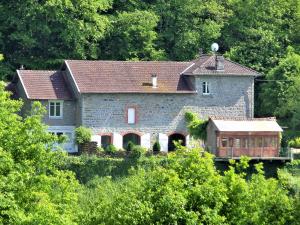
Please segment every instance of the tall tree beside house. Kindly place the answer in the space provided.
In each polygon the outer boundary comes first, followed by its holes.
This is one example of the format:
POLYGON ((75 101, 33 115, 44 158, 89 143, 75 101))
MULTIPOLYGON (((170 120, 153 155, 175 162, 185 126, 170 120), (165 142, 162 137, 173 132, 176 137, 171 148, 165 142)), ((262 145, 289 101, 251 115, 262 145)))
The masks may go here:
POLYGON ((261 102, 260 114, 267 115, 273 115, 277 116, 280 120, 291 128, 300 128, 300 95, 299 97, 300 89, 300 55, 292 51, 294 50, 290 48, 288 53, 286 57, 280 61, 279 65, 274 68, 270 72, 266 77, 268 81, 262 85, 262 91, 259 97, 261 102))
POLYGON ((104 36, 109 22, 108 17, 102 13, 111 7, 112 0, 93 0, 89 1, 83 0, 72 0, 43 1, 26 0, 22 1, 2 1, 0 9, 0 30, 2 34, 1 38, 0 47, 7 60, 14 66, 24 65, 28 68, 47 68, 60 65, 62 59, 70 58, 85 59, 97 58, 99 49, 97 44, 104 36))
POLYGON ((33 104, 32 114, 23 119, 18 114, 23 102, 9 99, 9 93, 4 91, 4 85, 2 82, 0 85, 0 183, 0 224, 40 224, 74 224, 76 220, 75 214, 77 202, 77 192, 78 184, 72 172, 59 170, 58 167, 64 155, 60 153, 51 151, 58 138, 47 132, 45 125, 40 122, 44 111, 39 103, 33 104))
POLYGON ((278 63, 279 59, 285 55, 287 46, 292 44, 294 34, 297 23, 297 18, 300 5, 298 0, 278 0, 264 1, 256 0, 244 1, 236 0, 227 5, 232 12, 232 15, 222 30, 222 36, 220 40, 224 46, 228 56, 233 60, 242 64, 250 67, 260 72, 268 72, 269 69, 274 67, 278 63))

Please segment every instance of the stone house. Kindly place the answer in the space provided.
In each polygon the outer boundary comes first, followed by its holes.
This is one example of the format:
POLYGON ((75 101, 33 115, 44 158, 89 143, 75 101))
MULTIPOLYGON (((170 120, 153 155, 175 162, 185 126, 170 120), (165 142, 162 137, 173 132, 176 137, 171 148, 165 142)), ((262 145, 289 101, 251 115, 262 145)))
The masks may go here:
POLYGON ((69 142, 64 146, 68 152, 76 152, 77 148, 74 142, 74 129, 81 125, 93 129, 93 140, 98 142, 101 147, 112 143, 118 148, 123 148, 130 140, 147 148, 151 148, 155 141, 159 141, 163 151, 173 150, 173 140, 182 140, 184 144, 188 144, 189 140, 184 115, 187 110, 198 113, 200 117, 205 118, 212 116, 219 116, 230 119, 235 118, 244 119, 253 117, 254 103, 254 78, 260 74, 255 71, 217 55, 203 55, 197 59, 189 62, 155 61, 142 61, 138 62, 126 61, 105 61, 65 60, 58 71, 26 70, 18 70, 14 82, 17 95, 25 101, 22 113, 26 114, 30 107, 32 101, 39 101, 44 104, 48 112, 43 121, 49 125, 49 131, 58 134, 65 134, 69 136, 69 142))

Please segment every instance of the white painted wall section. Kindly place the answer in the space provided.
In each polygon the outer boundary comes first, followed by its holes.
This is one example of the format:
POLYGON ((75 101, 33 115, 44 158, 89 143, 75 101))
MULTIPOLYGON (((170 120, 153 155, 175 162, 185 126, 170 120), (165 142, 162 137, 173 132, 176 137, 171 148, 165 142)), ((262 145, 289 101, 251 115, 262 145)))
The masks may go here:
POLYGON ((148 133, 141 136, 141 146, 145 148, 150 149, 151 147, 150 134, 148 133))
POLYGON ((97 142, 97 146, 100 147, 101 145, 101 136, 99 135, 92 135, 91 140, 93 142, 97 142))
POLYGON ((187 135, 186 138, 186 145, 187 147, 191 147, 190 144, 190 135, 187 135))
POLYGON ((118 149, 122 149, 123 147, 123 139, 122 135, 121 135, 118 133, 113 133, 113 145, 118 149))
POLYGON ((168 136, 166 134, 160 133, 159 134, 159 142, 161 147, 161 151, 166 152, 168 152, 168 136))

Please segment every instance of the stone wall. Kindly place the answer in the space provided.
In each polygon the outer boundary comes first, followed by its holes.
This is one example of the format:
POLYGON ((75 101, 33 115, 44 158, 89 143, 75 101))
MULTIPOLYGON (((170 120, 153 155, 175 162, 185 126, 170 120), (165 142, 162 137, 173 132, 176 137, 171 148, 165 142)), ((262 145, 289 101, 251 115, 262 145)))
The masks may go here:
POLYGON ((202 76, 196 77, 195 82, 198 92, 197 94, 82 94, 82 125, 92 128, 94 134, 109 133, 117 133, 122 134, 133 131, 142 134, 151 134, 151 144, 157 139, 159 133, 169 134, 175 132, 186 134, 186 124, 184 118, 185 111, 192 111, 198 113, 201 118, 206 118, 210 116, 218 116, 226 118, 240 118, 253 117, 254 82, 253 77, 247 76, 213 76, 202 76), (137 124, 127 124, 126 117, 126 111, 128 107, 135 107, 137 114, 137 124), (210 95, 202 95, 202 82, 207 80, 210 84, 210 95))
POLYGON ((47 101, 41 100, 43 101, 39 101, 46 107, 47 112, 43 119, 43 122, 50 126, 72 126, 76 125, 76 102, 74 101, 68 100, 63 101, 63 116, 62 118, 58 118, 52 119, 54 118, 49 118, 49 105, 48 101, 47 101))

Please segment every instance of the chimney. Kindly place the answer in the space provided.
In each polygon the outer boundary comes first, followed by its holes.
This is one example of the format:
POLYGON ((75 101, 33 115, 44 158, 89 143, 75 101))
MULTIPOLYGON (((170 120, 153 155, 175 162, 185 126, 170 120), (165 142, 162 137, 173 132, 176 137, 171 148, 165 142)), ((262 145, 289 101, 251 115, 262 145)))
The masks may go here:
POLYGON ((152 88, 157 88, 157 74, 151 74, 152 80, 152 88))
POLYGON ((25 69, 24 66, 25 65, 21 65, 19 69, 20 70, 24 70, 25 69))
POLYGON ((216 56, 216 63, 215 67, 216 65, 216 70, 219 71, 223 71, 224 69, 224 57, 222 56, 216 56))

